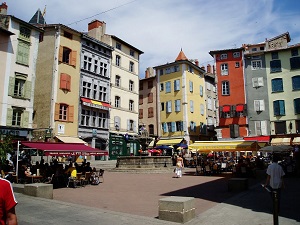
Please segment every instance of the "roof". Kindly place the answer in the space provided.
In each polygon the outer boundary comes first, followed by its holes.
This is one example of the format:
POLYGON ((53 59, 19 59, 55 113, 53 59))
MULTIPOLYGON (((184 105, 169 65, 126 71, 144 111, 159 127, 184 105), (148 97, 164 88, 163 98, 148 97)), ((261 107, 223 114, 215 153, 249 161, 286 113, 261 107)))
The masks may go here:
POLYGON ((46 22, 40 9, 38 9, 34 15, 30 20, 29 23, 32 24, 46 24, 46 22))
POLYGON ((241 50, 244 50, 244 47, 239 47, 241 48, 233 48, 229 49, 215 50, 210 51, 209 53, 213 58, 213 55, 218 53, 229 52, 241 50))
POLYGON ((6 34, 9 35, 16 35, 12 32, 2 28, 1 26, 0 29, 0 34, 1 32, 6 34))
POLYGON ((300 43, 298 43, 296 44, 287 46, 287 47, 275 49, 265 50, 264 53, 272 52, 281 51, 288 50, 293 48, 300 47, 300 43))
POLYGON ((37 31, 44 32, 42 29, 29 23, 18 18, 11 15, 1 15, 3 16, 10 17, 11 19, 16 21, 22 24, 24 24, 32 29, 39 30, 37 31))
POLYGON ((188 58, 187 58, 182 50, 182 48, 176 59, 175 60, 175 61, 188 60, 188 58))
POLYGON ((82 33, 65 25, 61 24, 36 24, 36 26, 43 28, 52 28, 52 27, 54 28, 58 26, 71 31, 78 34, 82 34, 82 33))
POLYGON ((291 40, 289 33, 290 32, 286 32, 270 39, 265 40, 268 41, 272 41, 284 36, 287 36, 287 42, 290 42, 291 40))
POLYGON ((143 54, 144 52, 133 46, 121 39, 114 35, 108 35, 110 36, 116 40, 122 43, 127 45, 128 46, 132 49, 136 51, 140 54, 143 54))

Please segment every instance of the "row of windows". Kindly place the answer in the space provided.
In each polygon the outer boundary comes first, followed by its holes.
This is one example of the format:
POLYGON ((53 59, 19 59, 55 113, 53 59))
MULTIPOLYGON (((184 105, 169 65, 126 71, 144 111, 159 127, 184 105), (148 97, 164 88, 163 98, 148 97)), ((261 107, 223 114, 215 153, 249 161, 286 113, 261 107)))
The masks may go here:
MULTIPOLYGON (((153 118, 154 116, 154 108, 153 107, 149 107, 148 110, 148 118, 153 118)), ((143 113, 143 109, 139 109, 139 119, 143 119, 144 117, 143 113)))
MULTIPOLYGON (((178 121, 174 122, 170 122, 162 123, 161 125, 161 129, 162 129, 164 133, 171 132, 185 131, 184 130, 184 122, 182 121, 178 121)), ((206 134, 207 125, 201 122, 200 121, 199 129, 201 134, 206 134)), ((197 127, 196 122, 192 121, 190 122, 189 131, 191 132, 195 132, 197 131, 197 127)))
MULTIPOLYGON (((220 55, 220 60, 227 59, 228 59, 228 54, 226 53, 224 53, 220 55)), ((240 52, 233 52, 232 55, 233 58, 239 58, 240 56, 240 52)))
MULTIPOLYGON (((121 56, 117 55, 116 54, 115 64, 116 66, 121 67, 121 56)), ((133 73, 134 71, 135 73, 134 68, 134 62, 130 61, 129 64, 129 71, 133 73)))
POLYGON ((108 128, 108 116, 107 112, 103 112, 95 110, 86 109, 82 109, 81 112, 80 125, 85 126, 91 127, 108 128))
POLYGON ((168 74, 176 72, 179 72, 180 70, 180 66, 178 65, 177 65, 163 69, 160 69, 159 71, 159 75, 168 74))
MULTIPOLYGON (((116 49, 122 50, 122 44, 118 42, 116 42, 116 47, 115 45, 116 49)), ((135 55, 135 51, 131 49, 130 50, 129 52, 130 56, 134 57, 135 55)))
MULTIPOLYGON (((161 111, 166 111, 166 113, 170 113, 173 111, 172 106, 172 101, 168 101, 166 102, 161 102, 161 111)), ((211 98, 208 98, 207 101, 207 109, 210 110, 216 110, 216 101, 211 98)), ((182 100, 178 99, 174 101, 174 111, 176 112, 180 112, 181 110, 181 101, 182 100)), ((194 101, 192 100, 190 100, 189 104, 190 108, 190 112, 193 113, 194 113, 194 101)), ((200 114, 203 115, 205 114, 205 108, 204 104, 200 104, 200 114)))
POLYGON ((85 70, 95 73, 101 76, 108 77, 109 77, 108 68, 108 64, 104 62, 102 62, 100 58, 93 58, 88 56, 84 56, 83 59, 83 64, 82 68, 85 70))
MULTIPOLYGON (((130 131, 137 132, 137 126, 136 121, 135 121, 131 119, 127 119, 127 131, 130 131)), ((120 128, 121 121, 121 117, 117 116, 115 116, 114 119, 114 126, 116 130, 119 130, 120 128)))
POLYGON ((108 88, 103 86, 103 84, 97 83, 93 83, 85 81, 82 81, 82 91, 81 96, 84 97, 101 101, 106 102, 108 101, 108 88))
MULTIPOLYGON (((119 96, 115 96, 115 106, 116 108, 120 108, 121 106, 121 97, 119 96)), ((134 102, 133 100, 129 100, 129 108, 128 106, 129 111, 134 111, 134 102)))
MULTIPOLYGON (((121 76, 120 75, 116 75, 115 78, 115 86, 117 87, 121 87, 121 76)), ((130 80, 129 81, 129 88, 128 86, 129 91, 134 91, 134 81, 130 80)))
MULTIPOLYGON (((148 93, 147 97, 148 101, 146 102, 150 103, 153 103, 153 93, 148 93)), ((139 95, 139 105, 142 105, 143 103, 143 95, 139 95)))
MULTIPOLYGON (((275 134, 287 134, 287 124, 286 122, 288 121, 276 121, 275 123, 274 121, 275 134)), ((296 120, 295 123, 296 130, 299 131, 300 129, 300 120, 296 120)), ((291 129, 291 127, 288 128, 291 129)))

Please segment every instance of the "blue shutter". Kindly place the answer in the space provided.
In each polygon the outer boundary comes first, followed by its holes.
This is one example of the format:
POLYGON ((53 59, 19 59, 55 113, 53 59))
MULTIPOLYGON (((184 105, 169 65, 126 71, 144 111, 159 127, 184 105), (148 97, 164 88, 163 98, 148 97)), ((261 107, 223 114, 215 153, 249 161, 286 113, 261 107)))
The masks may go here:
POLYGON ((200 85, 200 96, 203 96, 203 87, 204 86, 200 85))
POLYGON ((166 107, 167 113, 173 112, 172 111, 172 102, 171 101, 167 101, 166 107))
POLYGON ((191 81, 189 81, 189 88, 190 92, 193 92, 193 82, 191 81))
POLYGON ((274 115, 277 116, 275 115, 280 115, 280 112, 279 101, 274 101, 273 104, 274 115))
POLYGON ((174 91, 179 91, 180 89, 180 80, 178 79, 174 81, 174 91))
POLYGON ((171 91, 171 82, 169 81, 170 82, 166 82, 166 93, 170 93, 171 91))
POLYGON ((292 84, 293 90, 299 90, 300 88, 300 76, 295 76, 293 77, 292 78, 292 84))
POLYGON ((280 115, 285 115, 285 107, 284 100, 281 100, 279 101, 280 115))
POLYGON ((171 122, 171 128, 172 132, 175 132, 176 130, 176 123, 175 122, 171 122))
POLYGON ((300 98, 296 98, 298 99, 294 99, 294 113, 296 114, 300 114, 300 98))
POLYGON ((167 124, 165 123, 163 123, 163 131, 166 132, 168 131, 167 126, 167 124))

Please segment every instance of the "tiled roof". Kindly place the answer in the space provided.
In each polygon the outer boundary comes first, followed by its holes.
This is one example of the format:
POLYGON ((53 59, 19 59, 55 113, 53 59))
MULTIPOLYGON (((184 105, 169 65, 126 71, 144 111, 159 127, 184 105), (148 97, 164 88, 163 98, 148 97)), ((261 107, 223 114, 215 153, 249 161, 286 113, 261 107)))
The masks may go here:
POLYGON ((39 8, 34 15, 30 20, 29 23, 32 24, 46 24, 46 22, 39 8))
POLYGON ((188 58, 187 58, 182 50, 182 48, 179 54, 175 60, 175 61, 188 60, 188 58))

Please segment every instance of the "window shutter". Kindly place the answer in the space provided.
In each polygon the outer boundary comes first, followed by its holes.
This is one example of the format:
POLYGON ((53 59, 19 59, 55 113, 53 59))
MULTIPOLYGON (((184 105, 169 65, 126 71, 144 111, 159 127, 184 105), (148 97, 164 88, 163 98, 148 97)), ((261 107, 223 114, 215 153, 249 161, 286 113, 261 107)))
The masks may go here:
POLYGON ((220 118, 224 118, 224 116, 223 107, 221 105, 219 108, 220 118))
POLYGON ((70 122, 74 122, 74 106, 68 106, 68 121, 70 122))
POLYGON ((54 120, 59 120, 59 116, 60 104, 59 103, 55 103, 55 111, 54 120))
POLYGON ((265 107, 264 100, 259 100, 259 107, 260 111, 264 111, 265 109, 265 107))
POLYGON ((127 119, 127 131, 131 130, 130 129, 130 121, 131 120, 127 119))
POLYGON ((233 117, 231 118, 236 117, 236 106, 234 105, 233 104, 230 108, 230 117, 233 117))
POLYGON ((9 84, 8 95, 10 96, 14 96, 14 89, 15 81, 15 77, 9 77, 9 84))
POLYGON ((190 112, 194 113, 192 112, 194 112, 193 100, 190 100, 190 112))
POLYGON ((63 61, 63 46, 60 46, 59 49, 59 60, 58 58, 59 62, 61 62, 63 61))
POLYGON ((252 79, 253 86, 254 88, 258 87, 258 79, 259 78, 255 77, 253 78, 252 79))
POLYGON ((189 86, 190 92, 193 92, 193 82, 191 81, 189 81, 189 86))
POLYGON ((66 89, 69 91, 71 91, 71 77, 72 76, 68 75, 67 75, 66 79, 67 77, 66 82, 66 89))
POLYGON ((263 77, 258 77, 257 79, 258 85, 259 87, 263 87, 264 85, 263 77))
POLYGON ((65 73, 61 73, 60 76, 60 89, 61 89, 65 90, 67 85, 66 84, 67 80, 66 82, 67 77, 66 79, 66 74, 65 73))
POLYGON ((172 132, 176 132, 176 123, 175 122, 171 122, 171 126, 172 132))
POLYGON ((204 86, 200 85, 200 95, 202 98, 203 94, 203 87, 204 86))
POLYGON ((268 135, 267 132, 267 121, 261 121, 261 135, 268 135))
POLYGON ((261 128, 261 121, 255 121, 255 127, 256 135, 258 136, 262 135, 261 128))
POLYGON ((30 81, 26 81, 25 84, 24 96, 26 99, 30 99, 31 98, 31 94, 32 82, 30 81))
POLYGON ((260 112, 260 100, 254 100, 254 110, 258 112, 259 110, 260 112))
POLYGON ((168 129, 166 128, 168 128, 166 123, 163 123, 163 130, 164 132, 168 132, 168 129))
POLYGON ((285 115, 285 107, 284 100, 281 100, 279 101, 280 115, 285 115))
POLYGON ((24 111, 22 114, 22 127, 27 128, 28 128, 29 122, 29 111, 24 111))
POLYGON ((7 116, 6 125, 8 126, 12 126, 12 121, 13 113, 13 109, 9 108, 7 108, 7 116))
POLYGON ((133 130, 136 134, 137 132, 137 130, 136 121, 133 121, 133 130))
POLYGON ((69 64, 75 67, 76 67, 77 52, 78 51, 71 51, 70 57, 71 63, 69 64))

